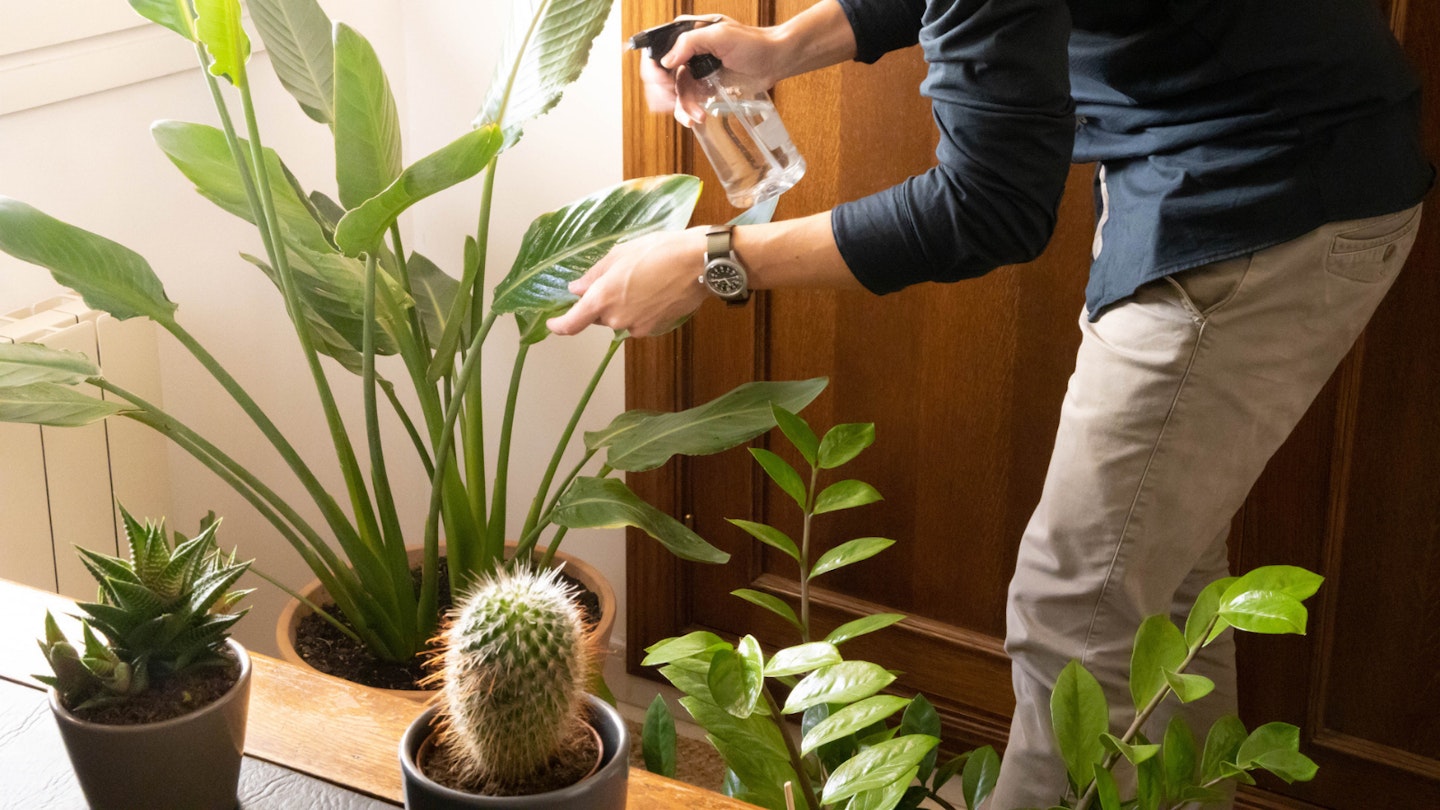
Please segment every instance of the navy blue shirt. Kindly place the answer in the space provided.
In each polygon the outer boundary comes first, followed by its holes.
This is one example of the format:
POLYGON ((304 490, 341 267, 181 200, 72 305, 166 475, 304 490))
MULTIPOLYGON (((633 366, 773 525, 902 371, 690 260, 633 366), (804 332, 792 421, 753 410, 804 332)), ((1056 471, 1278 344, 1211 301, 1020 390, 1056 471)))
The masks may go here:
POLYGON ((1326 223, 1388 213, 1419 203, 1434 176, 1420 146, 1418 85, 1374 4, 1362 0, 879 0, 838 0, 855 31, 858 61, 873 62, 888 51, 920 43, 929 69, 920 91, 929 97, 940 136, 936 167, 887 190, 834 208, 832 222, 839 250, 856 278, 874 293, 887 293, 921 281, 956 281, 1037 257, 1050 237, 1069 162, 1099 162, 1105 191, 1095 193, 1101 225, 1087 289, 1087 308, 1092 317, 1152 279, 1290 240, 1326 223))

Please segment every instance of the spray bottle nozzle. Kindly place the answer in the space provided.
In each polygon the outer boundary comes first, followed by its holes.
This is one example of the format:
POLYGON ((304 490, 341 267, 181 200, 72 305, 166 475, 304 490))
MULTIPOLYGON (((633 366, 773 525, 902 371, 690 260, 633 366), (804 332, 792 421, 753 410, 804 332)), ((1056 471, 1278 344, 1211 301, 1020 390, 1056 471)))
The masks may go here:
MULTIPOLYGON (((649 57, 659 65, 662 58, 671 51, 680 35, 703 25, 719 22, 723 18, 718 15, 681 15, 671 22, 646 29, 630 37, 627 48, 634 50, 647 49, 649 57)), ((687 63, 698 78, 712 73, 721 66, 719 60, 708 54, 698 54, 687 63)))

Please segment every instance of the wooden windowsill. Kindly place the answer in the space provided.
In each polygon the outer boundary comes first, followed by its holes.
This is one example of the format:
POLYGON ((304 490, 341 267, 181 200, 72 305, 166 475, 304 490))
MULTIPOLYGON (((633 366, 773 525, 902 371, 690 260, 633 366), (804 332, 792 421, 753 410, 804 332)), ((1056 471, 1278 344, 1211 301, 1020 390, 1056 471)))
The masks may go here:
MULTIPOLYGON (((404 730, 422 709, 418 702, 361 687, 252 652, 254 669, 245 754, 397 804, 404 802, 397 748, 404 730)), ((76 610, 68 599, 0 579, 0 674, 1 678, 40 688, 31 676, 46 666, 35 641, 42 631, 45 610, 51 610, 68 634, 72 629, 63 617, 76 610)), ((636 810, 753 810, 753 806, 689 785, 632 768, 627 806, 636 810)))

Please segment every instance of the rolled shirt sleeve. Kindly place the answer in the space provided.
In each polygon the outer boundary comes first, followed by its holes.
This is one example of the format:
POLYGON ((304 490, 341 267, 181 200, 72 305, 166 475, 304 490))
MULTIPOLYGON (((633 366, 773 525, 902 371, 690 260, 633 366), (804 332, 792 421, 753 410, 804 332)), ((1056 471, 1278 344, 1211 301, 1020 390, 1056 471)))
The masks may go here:
POLYGON ((1069 91, 1067 50, 1070 22, 1065 0, 932 0, 917 20, 917 0, 839 0, 856 33, 858 59, 872 61, 887 51, 905 46, 916 26, 929 71, 920 91, 931 99, 933 116, 940 135, 935 168, 878 193, 834 208, 831 221, 840 253, 858 280, 872 292, 885 294, 922 281, 953 281, 981 275, 998 266, 1028 261, 1041 253, 1054 228, 1075 136, 1074 106, 1069 91))

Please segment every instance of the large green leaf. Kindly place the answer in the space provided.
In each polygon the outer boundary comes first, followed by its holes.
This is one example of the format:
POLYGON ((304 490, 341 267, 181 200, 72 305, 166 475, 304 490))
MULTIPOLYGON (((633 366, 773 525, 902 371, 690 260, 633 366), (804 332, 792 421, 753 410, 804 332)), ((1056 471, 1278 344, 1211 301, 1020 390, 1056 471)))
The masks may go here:
POLYGON ((1238 750, 1248 735, 1241 720, 1236 715, 1226 715, 1213 723, 1208 733, 1203 753, 1200 779, 1202 783, 1210 782, 1221 777, 1223 763, 1234 763, 1238 750))
POLYGON ((804 734, 800 749, 802 754, 808 754, 824 744, 853 734, 884 720, 909 705, 910 699, 889 695, 877 695, 854 703, 835 711, 804 734))
POLYGON ((788 753, 779 728, 767 717, 756 713, 747 718, 736 718, 712 702, 707 693, 680 699, 680 703, 707 733, 707 738, 746 789, 738 795, 769 808, 785 808, 783 786, 788 781, 799 785, 799 779, 789 765, 788 753))
POLYGON ((732 595, 770 611, 786 621, 798 630, 803 630, 800 620, 788 603, 773 595, 764 592, 746 588, 742 588, 731 591, 732 595))
POLYGON ((433 344, 440 340, 448 321, 451 306, 456 296, 459 282, 422 254, 412 252, 407 262, 411 292, 428 336, 433 344))
POLYGON ((331 20, 315 0, 248 0, 251 16, 264 42, 274 70, 281 83, 296 100, 307 115, 317 122, 329 124, 334 121, 334 55, 331 20))
POLYGON ((1239 747, 1236 756, 1236 763, 1241 769, 1264 768, 1288 783, 1296 781, 1308 781, 1316 775, 1317 767, 1313 761, 1299 752, 1299 728, 1293 725, 1280 722, 1272 722, 1255 729, 1239 747))
POLYGON ((803 510, 809 508, 807 487, 803 479, 795 469, 778 454, 764 448, 752 447, 750 453, 772 481, 778 486, 803 510))
POLYGON ((1177 671, 1186 658, 1188 649, 1180 630, 1164 614, 1148 617, 1142 624, 1136 634, 1130 669, 1129 688, 1136 711, 1141 711, 1166 685, 1166 671, 1177 671))
POLYGON ((128 0, 131 7, 143 17, 175 32, 193 42, 196 40, 194 21, 188 0, 128 0))
POLYGON ((133 251, 108 239, 60 221, 20 201, 0 196, 0 249, 20 260, 47 268, 58 283, 79 292, 89 306, 123 320, 138 316, 164 323, 170 322, 177 307, 166 296, 161 282, 145 259, 133 251))
POLYGON ((848 703, 872 696, 895 680, 895 676, 878 665, 863 661, 845 661, 819 669, 802 679, 790 693, 783 709, 784 714, 795 714, 819 703, 848 703))
POLYGON ((506 148, 518 141, 526 122, 553 109, 567 86, 577 78, 586 64, 592 42, 602 29, 611 8, 612 0, 520 0, 513 4, 514 16, 486 100, 474 125, 498 124, 504 133, 506 148))
POLYGON ((828 551, 818 559, 810 573, 810 577, 813 578, 874 556, 894 544, 893 540, 877 537, 866 537, 849 541, 828 551))
POLYGON ((0 421, 63 427, 70 427, 86 425, 130 409, 83 394, 62 384, 44 382, 0 389, 0 421))
POLYGON ((13 344, 0 341, 0 388, 18 387, 35 383, 52 383, 64 385, 72 385, 100 375, 100 369, 82 353, 58 350, 34 343, 13 344))
POLYGON ((837 425, 830 429, 820 442, 817 456, 818 466, 824 469, 832 469, 851 461, 875 441, 875 429, 873 423, 849 423, 837 425))
POLYGON ((730 555, 712 546, 678 521, 642 500, 621 481, 609 478, 580 477, 570 486, 555 507, 554 522, 570 529, 635 527, 644 531, 681 559, 699 562, 726 563, 730 555))
POLYGON ((689 175, 668 175, 626 181, 595 193, 558 210, 541 215, 530 226, 509 274, 495 289, 493 308, 498 313, 553 310, 577 300, 567 287, 607 253, 616 244, 654 231, 683 228, 688 222, 700 190, 700 180, 689 175))
POLYGON ((784 677, 811 671, 820 667, 840 662, 842 659, 837 649, 830 643, 821 641, 804 643, 779 650, 765 666, 766 677, 784 677))
POLYGON ((240 0, 192 0, 197 14, 196 34, 207 50, 212 61, 209 70, 215 76, 225 78, 239 88, 246 84, 245 65, 251 53, 250 41, 243 28, 241 20, 242 11, 240 0))
POLYGON ((745 520, 732 518, 727 521, 743 530, 748 534, 773 548, 781 551, 799 563, 800 555, 798 548, 792 539, 782 531, 768 525, 745 520))
POLYGON ((833 644, 837 645, 854 638, 888 627, 905 619, 904 614, 888 613, 869 615, 843 624, 828 634, 825 640, 833 644))
POLYGON ((1229 625, 1217 619, 1221 596, 1237 578, 1227 577, 1212 582, 1201 591, 1191 609, 1185 624, 1184 635, 1186 644, 1192 648, 1212 640, 1229 625), (1212 619, 1217 621, 1207 637, 1206 631, 1211 625, 1212 619))
POLYGON ((962 776, 962 788, 968 808, 979 808, 993 790, 997 782, 1001 761, 994 749, 987 745, 973 751, 965 763, 962 776))
POLYGON ((856 792, 845 806, 845 810, 895 810, 899 808, 906 810, 912 806, 900 804, 912 787, 912 783, 917 779, 920 768, 915 767, 896 776, 886 784, 873 788, 856 792))
POLYGON ((770 406, 773 401, 792 411, 798 411, 816 398, 828 382, 825 377, 805 381, 761 382, 745 383, 705 404, 680 412, 627 417, 624 431, 603 430, 603 443, 592 433, 586 433, 586 444, 591 450, 607 447, 606 463, 618 470, 637 472, 658 468, 674 455, 703 455, 722 451, 749 440, 774 427, 774 418, 770 406))
POLYGON ((933 736, 914 734, 882 742, 865 749, 837 769, 826 782, 821 797, 822 803, 833 803, 862 791, 885 787, 910 774, 904 781, 907 787, 922 759, 939 744, 939 739, 933 736))
POLYGON ((1194 735, 1182 716, 1177 714, 1171 717, 1164 735, 1161 756, 1167 795, 1171 797, 1178 797, 1188 788, 1195 786, 1195 778, 1198 761, 1194 735))
POLYGON ((485 127, 469 132, 407 168, 385 189, 349 212, 339 223, 335 235, 337 245, 348 254, 354 256, 374 250, 391 224, 395 222, 401 213, 419 201, 464 181, 481 172, 498 151, 500 143, 499 132, 493 127, 485 127))
MULTIPOLYGON (((902 736, 909 734, 922 734, 937 737, 941 736, 941 720, 933 705, 921 694, 917 694, 906 709, 896 734, 902 736)), ((938 750, 933 750, 921 761, 917 776, 922 783, 928 780, 934 769, 938 754, 938 750)))
POLYGON ((807 423, 797 415, 775 405, 773 408, 776 421, 783 434, 800 453, 807 463, 813 466, 817 463, 818 457, 819 439, 807 423))
POLYGON ((816 515, 863 506, 882 500, 882 496, 870 485, 864 482, 852 479, 846 479, 827 486, 816 498, 813 511, 816 515))
POLYGON ((1108 711, 1103 691, 1097 680, 1076 661, 1072 660, 1061 672, 1052 695, 1051 706, 1052 726, 1072 783, 1082 788, 1093 779, 1094 770, 1104 757, 1104 747, 1100 737, 1108 731, 1108 711))
POLYGON ((1281 633, 1305 634, 1308 612, 1301 602, 1316 593, 1324 577, 1294 566, 1265 566, 1248 572, 1234 581, 1221 596, 1218 611, 1220 618, 1239 629, 1251 632, 1276 634, 1281 633))
POLYGON ((670 663, 682 659, 698 656, 728 647, 728 643, 716 635, 707 631, 694 631, 684 636, 666 639, 646 648, 647 655, 642 662, 642 666, 653 666, 670 663))
POLYGON ((384 190, 400 176, 402 168, 401 133, 398 112, 390 85, 373 47, 362 35, 342 22, 334 27, 335 148, 337 180, 340 203, 351 211, 384 190))
POLYGON ((763 685, 763 660, 757 640, 752 636, 747 635, 741 639, 735 650, 719 650, 712 659, 707 679, 707 684, 716 703, 736 718, 745 719, 753 713, 761 696, 763 685))
POLYGON ((642 730, 642 752, 647 771, 674 779, 676 768, 677 741, 674 719, 662 695, 657 694, 647 710, 642 730))
MULTIPOLYGON (((162 121, 152 125, 152 135, 157 144, 171 161, 196 187, 199 193, 226 211, 256 225, 256 219, 223 131, 212 126, 176 121, 162 121)), ((317 251, 332 250, 322 228, 311 212, 311 208, 296 190, 278 154, 266 147, 263 156, 277 216, 285 242, 317 251)), ((247 172, 255 173, 249 143, 241 138, 240 145, 247 172)))

